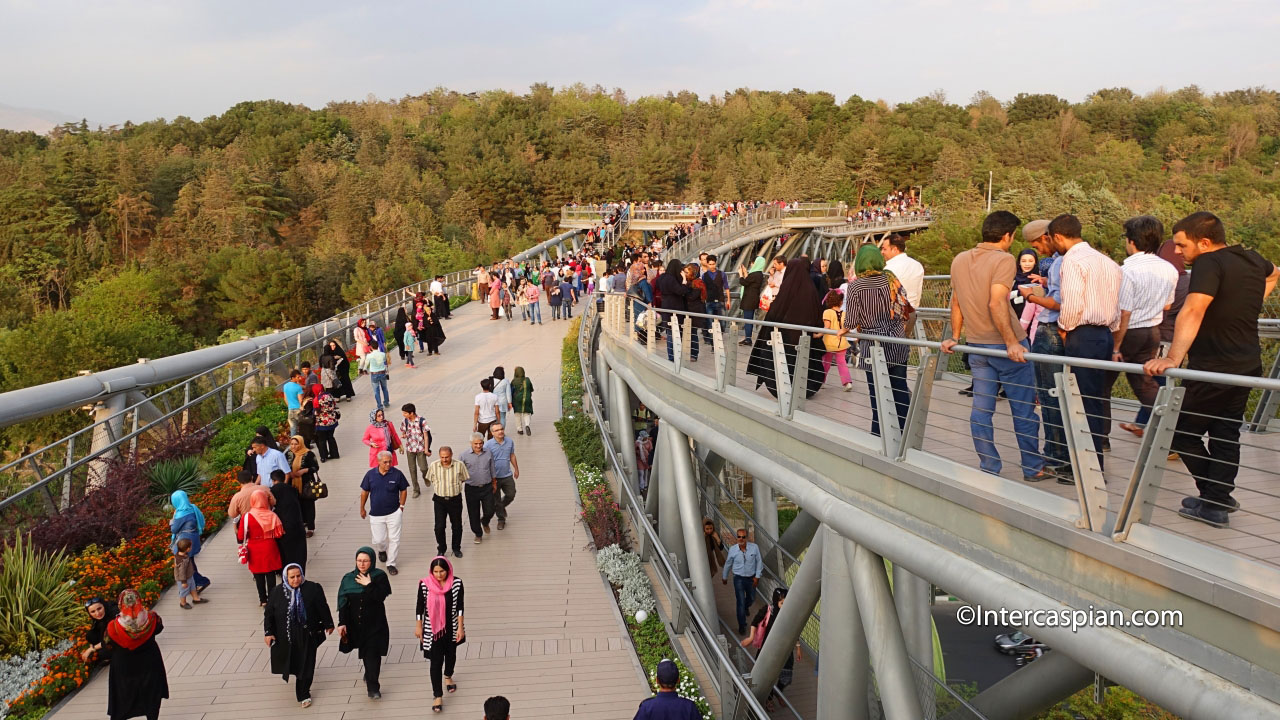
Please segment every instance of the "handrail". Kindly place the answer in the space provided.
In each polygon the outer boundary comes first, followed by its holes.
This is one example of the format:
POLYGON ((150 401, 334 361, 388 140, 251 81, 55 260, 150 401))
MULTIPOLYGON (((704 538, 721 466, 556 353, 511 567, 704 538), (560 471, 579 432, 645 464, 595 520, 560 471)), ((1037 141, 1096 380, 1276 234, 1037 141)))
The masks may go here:
MULTIPOLYGON (((1170 367, 1163 375, 1170 378, 1280 391, 1280 379, 1273 379, 1170 367)), ((1027 362, 1039 362, 1071 367, 1080 367, 1120 373, 1143 373, 1143 366, 1139 364, 1097 360, 1076 357, 1038 354, 1028 351, 1024 355, 1027 362)), ((941 342, 908 338, 902 338, 850 331, 846 331, 845 337, 852 340, 862 339, 889 344, 897 344, 941 352, 941 342)), ((732 317, 733 322, 772 329, 800 331, 818 335, 839 335, 838 330, 732 317)), ((626 297, 628 302, 634 302, 649 310, 655 310, 660 316, 676 315, 722 322, 728 319, 724 316, 657 308, 624 293, 610 292, 605 295, 626 297)), ((953 346, 953 352, 997 358, 1008 358, 1004 351, 960 344, 953 346)))
MULTIPOLYGON (((691 593, 685 586, 680 574, 671 564, 666 553, 653 553, 657 560, 649 560, 662 569, 671 581, 668 585, 668 590, 674 589, 679 596, 683 607, 687 609, 694 625, 703 637, 703 644, 712 653, 723 671, 722 676, 728 676, 738 690, 742 699, 760 720, 765 720, 771 716, 755 697, 752 690, 718 642, 718 634, 711 629, 691 593)), ((655 547, 663 547, 655 529, 643 519, 644 502, 637 498, 625 478, 624 466, 609 438, 609 433, 599 412, 591 413, 602 436, 602 443, 611 466, 619 480, 618 485, 633 519, 641 518, 632 523, 644 531, 646 542, 655 547)), ((580 324, 578 345, 580 362, 584 373, 590 373, 584 356, 593 323, 599 316, 594 310, 594 303, 588 303, 587 311, 580 324)), ((604 407, 590 381, 584 384, 592 409, 604 407)), ((720 691, 723 697, 723 687, 720 691)))
MULTIPOLYGON (((224 407, 220 398, 225 391, 228 395, 224 415, 247 404, 244 391, 239 402, 233 402, 235 386, 245 384, 270 371, 269 367, 297 357, 303 353, 316 350, 330 339, 350 331, 365 314, 347 312, 331 331, 328 325, 333 319, 312 327, 323 326, 324 332, 315 334, 304 344, 302 339, 307 329, 282 333, 260 348, 190 374, 186 379, 156 394, 143 399, 68 435, 0 466, 0 476, 28 468, 34 470, 38 480, 0 499, 0 511, 40 490, 46 491, 49 485, 93 463, 101 461, 126 444, 132 445, 139 438, 179 416, 184 416, 211 398, 219 397, 219 409, 224 407), (87 448, 97 432, 105 430, 110 438, 109 443, 88 451, 83 457, 76 458, 75 445, 87 448), (61 467, 44 473, 39 459, 49 454, 66 457, 61 467), (239 364, 250 368, 238 375, 230 369, 228 381, 220 384, 212 375, 221 369, 239 364), (160 404, 167 409, 145 424, 137 420, 139 415, 148 407, 157 409, 160 404), (131 415, 134 419, 134 429, 124 434, 112 429, 131 415), (212 389, 206 392, 201 390, 200 384, 207 376, 212 389), (272 354, 280 343, 287 343, 280 356, 272 354), (167 407, 175 402, 181 397, 182 403, 172 410, 167 407)), ((470 284, 473 280, 461 271, 449 274, 456 278, 448 287, 470 284)), ((360 307, 400 294, 407 296, 420 282, 385 295, 360 307)), ((388 313, 392 305, 384 302, 379 312, 388 313)), ((133 390, 141 387, 135 385, 126 389, 133 390)))

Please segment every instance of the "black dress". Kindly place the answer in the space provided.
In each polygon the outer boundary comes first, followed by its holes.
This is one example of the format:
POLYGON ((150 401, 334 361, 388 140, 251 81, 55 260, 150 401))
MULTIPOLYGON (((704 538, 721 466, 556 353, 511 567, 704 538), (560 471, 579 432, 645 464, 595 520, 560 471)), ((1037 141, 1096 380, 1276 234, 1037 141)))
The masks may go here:
POLYGON ((424 316, 423 324, 418 331, 419 338, 428 347, 428 354, 439 352, 439 347, 446 339, 445 334, 439 320, 439 315, 424 316))
POLYGON ((102 645, 101 649, 97 650, 93 660, 93 664, 104 664, 110 661, 114 645, 110 643, 106 631, 107 625, 119 614, 115 603, 103 602, 105 613, 102 619, 92 620, 91 625, 86 634, 86 641, 91 646, 102 645))
POLYGON ((294 562, 301 566, 305 575, 307 556, 307 547, 306 530, 303 518, 300 497, 298 493, 289 482, 272 484, 270 491, 276 500, 274 511, 280 519, 284 533, 276 540, 284 567, 294 562))
POLYGON ((349 372, 350 366, 349 360, 342 353, 333 353, 334 363, 335 382, 334 387, 330 389, 331 394, 340 398, 344 397, 349 398, 355 395, 349 372))
POLYGON ((152 720, 158 717, 162 700, 170 697, 163 657, 154 636, 163 631, 163 623, 157 615, 153 636, 136 648, 131 650, 113 643, 109 637, 105 637, 104 647, 111 647, 111 662, 109 666, 108 716, 112 720, 123 720, 144 715, 152 720))
POLYGON ((361 592, 347 595, 345 605, 340 600, 338 624, 346 627, 346 636, 339 647, 340 652, 347 653, 355 650, 366 666, 364 677, 369 693, 381 691, 379 682, 381 658, 387 655, 389 647, 389 628, 385 608, 385 599, 393 592, 385 572, 371 573, 370 584, 361 587, 361 592))
POLYGON ((306 580, 299 588, 305 613, 305 623, 298 623, 291 620, 288 613, 290 588, 286 583, 272 588, 264 614, 264 634, 275 638, 270 650, 272 674, 281 675, 287 683, 291 675, 297 678, 296 694, 299 701, 309 698, 318 648, 326 640, 326 631, 335 628, 322 586, 306 580))

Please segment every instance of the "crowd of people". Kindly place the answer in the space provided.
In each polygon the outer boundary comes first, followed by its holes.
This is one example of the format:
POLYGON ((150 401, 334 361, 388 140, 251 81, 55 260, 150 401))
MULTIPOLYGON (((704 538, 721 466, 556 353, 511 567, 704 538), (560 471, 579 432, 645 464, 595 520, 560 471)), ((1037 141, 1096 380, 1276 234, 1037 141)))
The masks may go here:
POLYGON ((886 196, 883 200, 878 202, 870 200, 865 201, 861 208, 851 208, 846 217, 848 223, 852 223, 882 221, 903 218, 920 218, 929 216, 929 210, 920 202, 920 198, 916 194, 896 191, 886 196))
MULTIPOLYGON (((1002 384, 1010 401, 1024 478, 1032 481, 1051 478, 1067 484, 1075 482, 1054 387, 1058 363, 1027 363, 1025 352, 1142 365, 1126 376, 1142 407, 1133 422, 1119 424, 1120 429, 1141 437, 1166 370, 1186 365, 1188 369, 1248 376, 1261 375, 1261 349, 1256 325, 1264 300, 1280 278, 1280 270, 1253 250, 1227 243, 1225 225, 1213 213, 1195 212, 1176 223, 1168 240, 1159 219, 1141 215, 1124 222, 1125 261, 1120 265, 1082 239, 1082 224, 1071 214, 1026 223, 1020 233, 1033 250, 1015 259, 1008 252, 1021 223, 1015 215, 999 210, 984 220, 982 243, 956 257, 952 265, 953 297, 951 307, 953 336, 943 341, 943 352, 951 352, 963 332, 968 345, 996 352, 970 356, 974 379, 971 429, 984 471, 999 472, 1001 466, 991 429, 996 383, 1002 384), (1014 301, 1007 309, 991 300, 1000 293, 1010 293, 1014 301), (1040 452, 1040 421, 1035 412, 1037 399, 1043 415, 1044 445, 1040 452)), ((1239 436, 1249 388, 1197 380, 1183 380, 1184 398, 1172 439, 1170 459, 1179 457, 1196 482, 1198 496, 1182 499, 1181 516, 1223 528, 1239 504, 1232 496, 1239 467, 1239 436)), ((1119 373, 1073 365, 1099 471, 1110 448, 1111 420, 1110 394, 1119 373)))
MULTIPOLYGON (((1179 366, 1222 373, 1259 375, 1261 366, 1256 320, 1280 273, 1256 252, 1227 244, 1224 224, 1211 213, 1194 213, 1178 223, 1168 238, 1161 222, 1150 216, 1133 217, 1124 224, 1125 260, 1121 265, 1083 240, 1081 222, 1072 215, 1023 223, 1001 210, 985 218, 982 243, 952 261, 951 336, 942 345, 950 353, 962 337, 978 351, 965 354, 973 378, 971 432, 982 470, 997 474, 1003 469, 992 422, 997 399, 1009 399, 1024 480, 1075 483, 1054 377, 1067 364, 1075 376, 1083 400, 1098 469, 1104 469, 1112 431, 1110 394, 1121 373, 1062 363, 1025 361, 1025 352, 1142 365, 1144 370, 1124 373, 1140 404, 1135 419, 1117 427, 1141 438, 1166 369, 1179 366), (1016 258, 1008 252, 1018 234, 1029 247, 1016 258)), ((689 362, 697 362, 711 339, 712 316, 724 316, 735 298, 743 318, 779 323, 787 371, 793 375, 797 362, 809 362, 806 395, 817 394, 834 364, 844 391, 853 389, 852 367, 863 371, 872 403, 871 433, 882 429, 871 339, 849 342, 849 333, 904 339, 915 335, 914 315, 921 299, 925 268, 906 252, 907 237, 892 235, 858 247, 848 269, 838 260, 759 256, 731 283, 713 255, 702 254, 697 262, 663 261, 654 248, 636 245, 619 248, 620 264, 605 271, 604 291, 625 292, 642 341, 647 341, 646 307, 658 308, 657 334, 665 336, 668 360, 674 360, 673 311, 693 313, 682 336, 689 362), (801 327, 822 328, 808 343, 807 357, 799 357, 801 327)), ((1182 501, 1181 515, 1222 528, 1239 505, 1231 496, 1239 461, 1239 430, 1249 390, 1225 384, 1185 381, 1186 394, 1169 457, 1180 458, 1196 481, 1199 495, 1182 501)), ((896 423, 903 429, 911 399, 907 378, 908 345, 881 342, 896 423)), ((771 393, 778 393, 771 337, 752 336, 753 325, 745 322, 740 344, 751 348, 746 372, 771 393)), ((890 212, 915 212, 912 196, 898 194, 885 199, 890 212)))
MULTIPOLYGON (((299 706, 309 708, 318 647, 336 632, 341 652, 358 652, 368 697, 381 698, 380 665, 389 648, 390 628, 384 602, 393 592, 389 577, 397 575, 405 504, 425 491, 431 494, 437 548, 426 575, 418 584, 414 628, 420 650, 429 662, 434 712, 441 712, 444 695, 457 691, 455 676, 458 648, 466 642, 464 585, 451 563, 463 556, 463 508, 474 544, 480 545, 493 530, 506 530, 521 471, 515 441, 505 431, 510 420, 519 435, 533 435, 534 385, 522 367, 498 367, 478 382, 467 449, 457 453, 448 445, 435 447, 432 430, 414 403, 402 403, 398 419, 389 418, 393 346, 398 350, 401 371, 413 371, 423 355, 438 354, 445 337, 441 325, 450 315, 448 295, 439 276, 428 293, 420 293, 396 312, 391 335, 372 318, 360 319, 354 329, 355 369, 339 339, 327 341, 314 369, 309 361, 292 370, 282 389, 288 409, 289 439, 280 442, 268 427, 258 427, 239 473, 240 490, 228 502, 240 560, 252 575, 263 617, 263 638, 270 651, 270 671, 293 683, 299 706), (351 374, 369 375, 375 406, 360 438, 368 450, 368 469, 360 480, 359 513, 370 524, 370 543, 355 552, 353 569, 340 579, 334 618, 322 585, 307 577, 308 541, 316 531, 316 504, 330 494, 321 476, 323 463, 342 457, 334 433, 342 417, 339 403, 355 396, 351 374)), ((91 620, 86 657, 111 662, 109 713, 114 720, 143 715, 154 720, 168 691, 162 657, 153 637, 164 628, 156 612, 143 607, 136 592, 129 590, 115 604, 96 598, 85 606, 91 620)), ((542 324, 540 302, 545 294, 553 319, 571 318, 573 308, 592 292, 600 265, 591 242, 582 251, 553 262, 501 262, 475 269, 477 296, 488 301, 492 319, 513 319, 516 306, 525 322, 542 324)), ((190 610, 209 601, 203 593, 213 583, 196 567, 206 520, 184 491, 170 497, 173 564, 179 609, 190 610)), ((485 718, 507 719, 510 704, 499 695, 485 702, 485 718)), ((669 674, 662 665, 660 681, 669 674)))

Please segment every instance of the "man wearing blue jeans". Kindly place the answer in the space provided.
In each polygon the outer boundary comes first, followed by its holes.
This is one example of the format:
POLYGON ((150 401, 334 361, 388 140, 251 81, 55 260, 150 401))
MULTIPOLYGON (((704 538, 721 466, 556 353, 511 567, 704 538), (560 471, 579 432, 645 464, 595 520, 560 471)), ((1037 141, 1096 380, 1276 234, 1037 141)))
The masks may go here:
POLYGON ((998 382, 1006 388, 1021 457, 1021 467, 1024 480, 1038 481, 1050 476, 1044 469, 1044 460, 1039 454, 1039 422, 1035 412, 1035 372, 1024 358, 1028 347, 1026 336, 1008 301, 1016 273, 1015 261, 1008 251, 1021 220, 1008 211, 996 211, 984 218, 981 242, 974 248, 958 254, 951 264, 952 283, 951 320, 954 336, 942 341, 942 352, 952 354, 962 331, 967 330, 968 345, 1005 352, 1005 357, 971 354, 969 358, 974 383, 970 430, 982 470, 994 474, 1001 473, 1002 463, 994 441, 993 419, 998 382))
MULTIPOLYGON (((1046 277, 1032 275, 1033 280, 1039 279, 1044 284, 1044 294, 1036 294, 1031 286, 1017 288, 1027 302, 1041 306, 1038 316, 1038 327, 1030 349, 1034 354, 1060 356, 1064 355, 1064 346, 1057 324, 1061 299, 1060 280, 1061 256, 1054 253, 1050 246, 1048 232, 1049 220, 1034 220, 1023 227, 1023 238, 1043 257, 1050 259, 1046 277)), ((1056 364, 1038 362, 1034 365, 1044 430, 1043 454, 1046 460, 1046 467, 1057 476, 1060 483, 1067 483, 1073 477, 1058 398, 1053 395, 1056 384, 1056 375, 1063 367, 1056 364)))
MULTIPOLYGON (((724 316, 728 285, 727 276, 717 268, 718 260, 716 256, 708 254, 706 258, 706 268, 702 275, 702 279, 706 290, 706 312, 710 315, 724 316)), ((704 338, 709 344, 711 341, 709 331, 704 331, 704 338)), ((722 332, 724 328, 722 321, 715 321, 720 322, 722 332)))
POLYGON ((746 528, 737 529, 737 543, 730 548, 722 571, 722 582, 727 584, 729 573, 733 574, 735 604, 738 633, 742 635, 747 633, 747 620, 754 593, 763 569, 762 559, 758 546, 747 540, 748 534, 746 528))
POLYGON ((375 345, 365 357, 366 367, 370 375, 373 392, 377 409, 382 409, 389 406, 389 397, 387 381, 387 354, 375 345))

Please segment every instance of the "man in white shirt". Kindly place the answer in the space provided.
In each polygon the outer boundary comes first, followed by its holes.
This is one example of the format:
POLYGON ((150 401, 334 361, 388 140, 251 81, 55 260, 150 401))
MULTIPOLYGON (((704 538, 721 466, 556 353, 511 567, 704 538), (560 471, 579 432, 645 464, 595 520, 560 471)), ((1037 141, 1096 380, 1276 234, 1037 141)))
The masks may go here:
POLYGON ((473 431, 484 435, 486 439, 492 437, 490 426, 498 420, 498 397, 493 392, 494 383, 493 378, 486 378, 481 381, 482 392, 475 396, 475 400, 473 420, 473 431))
MULTIPOLYGON (((1119 326, 1113 333, 1113 361, 1142 364, 1158 356, 1161 338, 1159 329, 1163 319, 1163 314, 1173 303, 1179 274, 1174 266, 1156 254, 1164 239, 1162 223, 1153 216, 1145 215, 1129 219, 1123 224, 1127 257, 1121 267, 1122 277, 1118 303, 1120 314, 1119 326)), ((1154 378, 1143 373, 1126 373, 1128 382, 1145 409, 1150 409, 1159 390, 1154 378)), ((1103 397, 1108 399, 1119 373, 1108 371, 1105 376, 1103 397)), ((1140 437, 1144 433, 1142 422, 1120 423, 1120 428, 1140 437)), ((1109 436, 1111 427, 1110 404, 1109 399, 1104 417, 1104 435, 1109 436)))
POLYGON ((912 307, 920 308, 923 281, 925 273, 923 265, 905 253, 906 237, 896 233, 888 236, 880 242, 880 249, 886 261, 885 269, 893 273, 902 284, 912 307))

